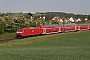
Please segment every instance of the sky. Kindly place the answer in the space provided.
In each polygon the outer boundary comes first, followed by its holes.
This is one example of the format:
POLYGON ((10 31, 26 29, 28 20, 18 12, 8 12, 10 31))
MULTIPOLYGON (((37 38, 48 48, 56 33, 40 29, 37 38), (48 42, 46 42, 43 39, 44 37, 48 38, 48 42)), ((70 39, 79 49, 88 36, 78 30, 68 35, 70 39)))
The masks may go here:
POLYGON ((11 12, 22 11, 37 12, 64 12, 68 13, 81 14, 90 14, 90 0, 0 0, 0 12, 11 12))

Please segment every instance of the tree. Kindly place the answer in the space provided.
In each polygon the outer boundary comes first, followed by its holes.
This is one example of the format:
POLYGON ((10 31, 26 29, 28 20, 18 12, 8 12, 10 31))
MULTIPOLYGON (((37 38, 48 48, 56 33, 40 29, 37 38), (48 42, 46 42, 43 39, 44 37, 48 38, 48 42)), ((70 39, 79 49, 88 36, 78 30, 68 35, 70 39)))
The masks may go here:
POLYGON ((4 21, 0 19, 0 34, 3 34, 4 33, 5 23, 4 21))
POLYGON ((45 17, 45 20, 52 20, 52 16, 49 14, 48 13, 45 17))
POLYGON ((31 17, 30 15, 26 15, 26 17, 25 17, 27 20, 32 18, 31 17))
POLYGON ((90 20, 90 15, 88 15, 88 20, 90 20))

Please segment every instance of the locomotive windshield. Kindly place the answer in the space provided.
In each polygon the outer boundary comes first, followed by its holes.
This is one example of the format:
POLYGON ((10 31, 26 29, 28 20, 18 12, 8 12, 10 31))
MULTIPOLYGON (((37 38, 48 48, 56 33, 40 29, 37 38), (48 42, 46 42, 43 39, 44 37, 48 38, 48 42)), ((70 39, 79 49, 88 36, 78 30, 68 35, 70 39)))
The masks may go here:
POLYGON ((18 28, 18 31, 22 31, 22 28, 18 28))

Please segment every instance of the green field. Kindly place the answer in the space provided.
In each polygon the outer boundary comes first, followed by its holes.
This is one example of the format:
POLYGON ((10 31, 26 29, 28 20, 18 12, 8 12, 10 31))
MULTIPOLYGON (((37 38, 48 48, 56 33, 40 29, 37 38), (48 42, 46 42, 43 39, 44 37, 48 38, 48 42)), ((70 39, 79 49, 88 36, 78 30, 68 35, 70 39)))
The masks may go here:
POLYGON ((15 33, 3 33, 5 34, 0 34, 0 41, 2 39, 13 38, 16 36, 15 33))
POLYGON ((26 38, 24 39, 11 41, 6 43, 0 43, 0 60, 90 60, 90 31, 78 31, 80 32, 76 32, 64 33, 56 34, 41 36, 26 38))

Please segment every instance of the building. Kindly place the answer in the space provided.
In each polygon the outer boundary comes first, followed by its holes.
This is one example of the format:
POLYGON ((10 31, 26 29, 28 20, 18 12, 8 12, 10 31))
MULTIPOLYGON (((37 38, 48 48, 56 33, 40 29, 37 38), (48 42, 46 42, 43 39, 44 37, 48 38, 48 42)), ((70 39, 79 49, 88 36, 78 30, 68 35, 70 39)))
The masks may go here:
POLYGON ((59 16, 55 16, 52 20, 60 20, 60 17, 59 16))
POLYGON ((72 17, 68 20, 71 22, 75 22, 74 18, 72 17))

